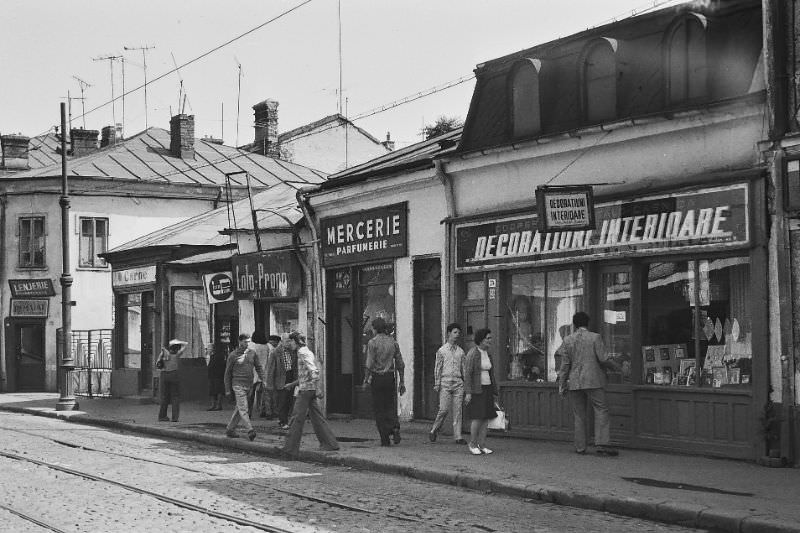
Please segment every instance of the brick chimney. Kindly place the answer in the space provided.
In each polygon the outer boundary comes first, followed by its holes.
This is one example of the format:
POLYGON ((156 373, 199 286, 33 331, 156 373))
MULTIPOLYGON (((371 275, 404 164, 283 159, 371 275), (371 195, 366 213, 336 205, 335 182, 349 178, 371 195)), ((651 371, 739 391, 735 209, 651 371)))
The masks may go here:
POLYGON ((170 121, 170 151, 173 156, 185 159, 194 159, 194 115, 179 114, 172 117, 170 121))
POLYGON ((74 157, 78 157, 87 155, 97 150, 98 146, 97 145, 99 132, 96 130, 72 129, 70 132, 72 155, 74 157))
POLYGON ((278 158, 280 153, 278 143, 278 107, 279 103, 277 101, 268 99, 253 106, 255 121, 255 134, 254 143, 256 152, 269 157, 278 158))
POLYGON ((101 140, 100 147, 103 148, 108 146, 112 146, 116 144, 116 138, 117 128, 114 126, 104 126, 101 131, 101 140))
POLYGON ((0 137, 0 145, 2 149, 2 163, 1 168, 9 170, 19 170, 28 169, 28 153, 29 137, 21 135, 8 134, 0 137))
POLYGON ((390 140, 390 132, 387 132, 386 136, 386 140, 380 143, 389 151, 393 151, 395 147, 395 141, 390 140))

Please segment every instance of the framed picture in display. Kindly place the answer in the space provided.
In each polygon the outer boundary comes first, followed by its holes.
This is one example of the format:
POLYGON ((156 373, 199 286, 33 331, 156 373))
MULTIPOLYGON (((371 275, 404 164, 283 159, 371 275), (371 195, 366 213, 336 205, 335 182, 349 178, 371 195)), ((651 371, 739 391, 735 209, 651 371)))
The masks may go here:
POLYGON ((686 356, 686 349, 685 345, 679 344, 680 345, 675 345, 674 350, 675 358, 678 359, 684 359, 686 356))
POLYGON ((644 358, 646 362, 655 362, 655 349, 657 349, 653 346, 644 346, 643 349, 644 354, 644 358))
POLYGON ((738 385, 741 381, 740 376, 741 376, 739 368, 728 368, 728 384, 734 384, 738 385))
POLYGON ((665 361, 670 360, 671 358, 670 346, 662 346, 659 348, 660 360, 665 361))

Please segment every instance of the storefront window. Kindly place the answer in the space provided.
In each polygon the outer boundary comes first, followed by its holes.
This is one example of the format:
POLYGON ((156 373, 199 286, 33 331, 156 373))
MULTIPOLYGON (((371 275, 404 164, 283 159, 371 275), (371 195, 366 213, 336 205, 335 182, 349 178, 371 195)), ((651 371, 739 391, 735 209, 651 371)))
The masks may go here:
POLYGON ((396 321, 394 291, 394 272, 392 264, 381 264, 379 265, 371 265, 360 268, 358 274, 360 308, 362 312, 360 327, 362 340, 361 361, 362 370, 366 363, 366 352, 367 344, 373 335, 371 321, 379 316, 386 321, 388 333, 394 335, 396 321))
POLYGON ((601 300, 601 315, 597 320, 601 325, 598 331, 601 333, 608 356, 617 363, 615 370, 606 369, 609 383, 628 383, 632 381, 631 337, 630 318, 631 280, 629 266, 615 266, 603 268, 600 274, 601 288, 600 296, 601 300))
POLYGON ((141 368, 142 322, 142 296, 140 292, 135 294, 127 294, 122 296, 121 318, 123 327, 122 332, 122 338, 123 364, 124 368, 141 368))
POLYGON ((749 262, 747 258, 726 258, 711 260, 653 263, 647 266, 647 288, 644 295, 643 347, 643 383, 659 385, 715 387, 750 386, 752 370, 752 336, 750 312, 746 304, 749 284, 749 262))
POLYGON ((299 312, 297 302, 274 302, 269 304, 269 330, 271 334, 278 335, 291 332, 298 329, 298 322, 299 312))
POLYGON ((584 280, 583 271, 579 269, 545 272, 521 273, 511 275, 510 297, 506 306, 506 329, 508 336, 506 347, 508 362, 508 379, 539 382, 556 380, 559 361, 555 358, 555 351, 561 344, 563 338, 571 332, 572 315, 583 308, 584 280))
POLYGON ((203 289, 176 289, 173 294, 173 337, 189 343, 182 357, 187 358, 198 358, 203 357, 209 360, 210 352, 213 348, 210 336, 210 309, 203 289))

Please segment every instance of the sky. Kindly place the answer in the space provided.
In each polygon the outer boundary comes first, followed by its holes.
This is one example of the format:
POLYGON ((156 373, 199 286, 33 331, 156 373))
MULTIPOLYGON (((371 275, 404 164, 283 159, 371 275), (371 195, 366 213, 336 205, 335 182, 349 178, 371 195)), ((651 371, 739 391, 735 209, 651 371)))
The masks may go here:
MULTIPOLYGON (((124 121, 125 137, 150 127, 169 128, 169 117, 180 109, 195 116, 196 137, 222 137, 227 145, 240 145, 253 141, 253 105, 268 98, 279 101, 279 132, 287 131, 340 111, 340 82, 342 115, 359 117, 393 103, 471 76, 477 64, 654 7, 660 8, 681 2, 658 0, 372 0, 139 0, 133 3, 92 0, 3 0, 0 11, 0 134, 40 135, 60 123, 59 104, 71 95, 72 126, 93 129, 124 121), (126 49, 147 46, 147 114, 145 108, 143 51, 126 49), (124 99, 123 103, 123 62, 98 59, 110 56, 124 56, 124 99), (111 105, 113 66, 115 104, 111 105), (80 81, 88 82, 81 99, 80 81), (251 30, 255 30, 229 44, 225 43, 251 30), (341 69, 339 22, 341 17, 341 69), (87 114, 81 118, 83 103, 87 114)), ((399 148, 419 141, 423 125, 433 123, 439 116, 466 118, 475 79, 470 80, 354 122, 383 141, 389 132, 399 148)))

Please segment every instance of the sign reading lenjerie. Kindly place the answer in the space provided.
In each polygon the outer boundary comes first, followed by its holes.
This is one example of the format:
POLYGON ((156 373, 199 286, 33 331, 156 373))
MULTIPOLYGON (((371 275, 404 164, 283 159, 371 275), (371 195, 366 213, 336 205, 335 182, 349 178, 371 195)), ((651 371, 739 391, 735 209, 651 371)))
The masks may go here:
POLYGON ((11 301, 10 316, 15 317, 37 317, 44 318, 48 317, 49 311, 49 299, 13 299, 12 297, 11 301))
POLYGON ((541 186, 536 188, 537 213, 541 214, 538 229, 543 232, 561 230, 586 230, 595 229, 594 212, 592 189, 590 186, 552 187, 541 186))
POLYGON ((379 208, 321 220, 322 238, 322 264, 326 267, 407 256, 407 203, 400 203, 379 208))
POLYGON ((299 263, 293 251, 282 252, 262 252, 233 256, 232 262, 234 285, 234 294, 237 299, 255 299, 300 297, 302 293, 302 275, 299 263))
POLYGON ((51 279, 47 278, 41 279, 8 279, 12 297, 47 297, 55 295, 55 290, 51 279))
POLYGON ((122 270, 116 270, 112 272, 112 287, 118 287, 156 283, 156 265, 141 267, 122 270))
POLYGON ((662 250, 674 250, 706 245, 741 246, 749 243, 748 189, 746 183, 731 186, 677 194, 661 197, 599 205, 595 209, 596 230, 539 232, 537 216, 509 218, 488 223, 471 223, 456 227, 457 249, 457 268, 536 261, 573 257, 600 256, 615 252, 631 255, 662 250))
POLYGON ((214 304, 234 300, 233 292, 234 286, 232 272, 226 271, 203 275, 204 285, 206 289, 207 299, 210 304, 214 304))

